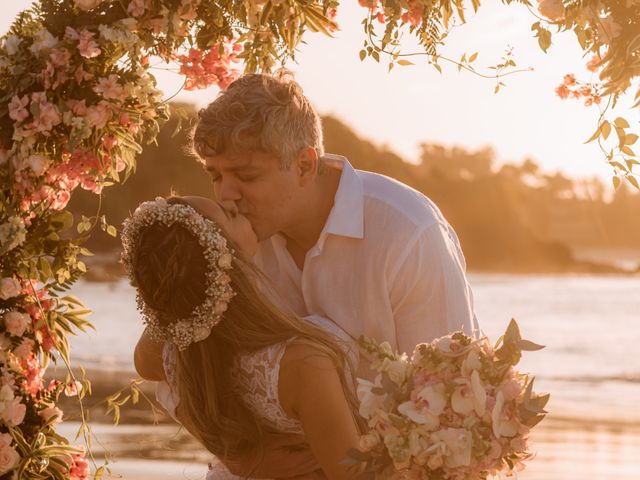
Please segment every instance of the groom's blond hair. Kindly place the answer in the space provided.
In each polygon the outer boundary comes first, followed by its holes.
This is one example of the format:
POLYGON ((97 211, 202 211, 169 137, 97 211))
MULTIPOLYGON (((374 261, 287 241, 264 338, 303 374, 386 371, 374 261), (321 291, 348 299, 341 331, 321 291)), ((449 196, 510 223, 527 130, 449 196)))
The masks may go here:
POLYGON ((306 147, 313 147, 320 158, 324 154, 322 124, 319 116, 290 72, 282 70, 273 75, 263 74, 247 74, 235 81, 210 104, 199 112, 199 120, 193 134, 193 147, 196 154, 202 159, 216 156, 227 151, 243 152, 262 151, 271 154, 280 159, 280 166, 284 169, 288 169, 300 150, 306 147))

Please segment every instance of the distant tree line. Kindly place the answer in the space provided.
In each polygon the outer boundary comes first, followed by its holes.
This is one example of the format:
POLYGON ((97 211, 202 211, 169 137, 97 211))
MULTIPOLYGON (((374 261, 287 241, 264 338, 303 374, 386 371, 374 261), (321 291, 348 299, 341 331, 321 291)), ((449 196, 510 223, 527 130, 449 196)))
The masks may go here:
MULTIPOLYGON (((334 117, 324 117, 323 121, 326 151, 347 156, 356 168, 377 172, 397 179, 424 193, 435 201, 459 234, 470 269, 488 271, 604 271, 608 269, 575 260, 571 249, 575 247, 629 248, 640 247, 640 197, 623 186, 609 199, 601 182, 597 179, 574 181, 559 173, 543 173, 531 158, 519 165, 507 164, 498 167, 494 151, 489 148, 472 151, 462 148, 423 143, 418 164, 408 163, 390 150, 358 137, 349 127, 334 117)), ((156 145, 146 147, 140 156, 137 172, 122 185, 116 185, 105 190, 100 203, 100 211, 116 227, 142 201, 175 191, 180 194, 211 196, 212 186, 200 163, 188 151, 188 137, 195 118, 195 107, 185 104, 173 104, 173 118, 162 127, 156 145)), ((74 194, 70 207, 75 214, 95 215, 99 198, 83 190, 74 194)), ((118 241, 105 235, 94 235, 90 248, 100 251, 118 249, 118 241)))

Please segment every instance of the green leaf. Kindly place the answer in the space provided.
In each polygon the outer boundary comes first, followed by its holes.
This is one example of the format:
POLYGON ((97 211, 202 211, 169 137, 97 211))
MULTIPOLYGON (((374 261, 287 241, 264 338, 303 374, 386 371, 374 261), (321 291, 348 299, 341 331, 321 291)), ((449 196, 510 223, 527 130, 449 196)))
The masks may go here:
POLYGON ((614 122, 614 123, 617 127, 624 128, 629 128, 629 124, 626 119, 622 118, 623 117, 618 117, 614 122))
POLYGON ((614 176, 612 179, 614 188, 615 189, 617 190, 619 187, 621 183, 621 181, 619 177, 618 176, 614 176))
POLYGON ((522 339, 518 343, 518 348, 523 351, 537 351, 542 349, 545 347, 542 345, 540 345, 530 341, 522 339))
POLYGON ((597 129, 588 140, 584 142, 586 144, 591 142, 597 139, 601 134, 603 130, 605 124, 609 125, 609 131, 611 127, 608 122, 605 121, 599 125, 597 129))

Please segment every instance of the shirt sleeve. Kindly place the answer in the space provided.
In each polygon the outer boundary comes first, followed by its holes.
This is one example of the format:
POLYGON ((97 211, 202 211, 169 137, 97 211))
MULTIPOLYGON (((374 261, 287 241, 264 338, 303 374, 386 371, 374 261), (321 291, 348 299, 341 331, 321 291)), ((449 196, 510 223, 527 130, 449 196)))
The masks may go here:
POLYGON ((395 322, 397 345, 399 350, 410 354, 418 343, 429 342, 436 338, 461 330, 470 335, 477 336, 479 329, 473 308, 473 296, 465 275, 465 261, 456 235, 451 227, 437 222, 416 233, 395 265, 395 272, 390 278, 389 288, 391 305, 395 322))

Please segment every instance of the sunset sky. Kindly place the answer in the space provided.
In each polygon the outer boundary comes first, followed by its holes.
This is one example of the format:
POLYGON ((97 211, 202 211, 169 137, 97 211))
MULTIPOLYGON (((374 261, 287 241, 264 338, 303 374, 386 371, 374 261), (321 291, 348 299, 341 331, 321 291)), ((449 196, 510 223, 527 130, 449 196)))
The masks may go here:
MULTIPOLYGON (((598 176, 610 185, 610 170, 596 144, 582 144, 596 128, 597 107, 586 108, 579 101, 560 101, 553 92, 566 73, 575 73, 579 79, 590 80, 582 54, 572 33, 556 35, 548 54, 541 52, 529 28, 535 17, 521 4, 505 6, 496 2, 482 6, 466 25, 454 29, 442 54, 452 58, 479 51, 476 68, 497 64, 508 46, 512 46, 518 67, 533 67, 535 71, 520 73, 506 78, 507 87, 494 95, 494 80, 486 80, 443 63, 443 76, 426 63, 425 57, 415 57, 415 66, 397 67, 388 75, 386 59, 379 64, 370 59, 362 63, 357 57, 364 39, 360 22, 367 12, 354 0, 344 2, 337 13, 340 29, 332 39, 319 34, 308 34, 297 55, 297 63, 288 65, 320 113, 334 115, 347 123, 361 136, 381 145, 386 145, 409 161, 417 160, 419 142, 424 141, 474 149, 489 145, 495 148, 499 162, 520 162, 530 156, 547 171, 560 170, 573 177, 598 176)), ((13 0, 0 6, 0 32, 6 32, 15 14, 31 5, 31 0, 13 0)), ((216 96, 217 88, 179 93, 176 98, 204 106, 216 96)), ((157 75, 160 86, 168 97, 179 89, 182 79, 176 74, 158 70, 157 75)), ((638 127, 637 114, 630 114, 631 94, 618 106, 618 114, 627 116, 633 127, 638 127)), ((407 36, 406 51, 413 51, 411 39, 407 36)))

